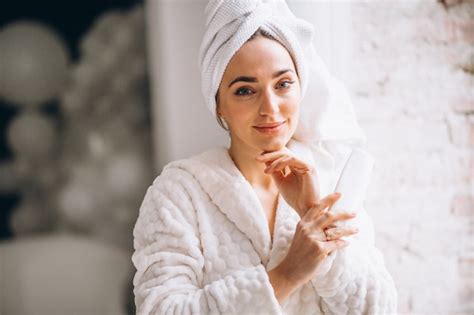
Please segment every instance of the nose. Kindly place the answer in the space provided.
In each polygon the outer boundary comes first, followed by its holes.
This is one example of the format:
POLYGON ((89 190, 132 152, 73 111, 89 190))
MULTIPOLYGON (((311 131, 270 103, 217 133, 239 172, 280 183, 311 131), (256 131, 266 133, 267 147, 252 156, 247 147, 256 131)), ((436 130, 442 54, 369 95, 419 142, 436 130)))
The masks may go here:
POLYGON ((277 95, 271 90, 266 90, 262 93, 261 104, 259 110, 259 115, 264 115, 273 116, 274 114, 279 112, 279 100, 277 95))

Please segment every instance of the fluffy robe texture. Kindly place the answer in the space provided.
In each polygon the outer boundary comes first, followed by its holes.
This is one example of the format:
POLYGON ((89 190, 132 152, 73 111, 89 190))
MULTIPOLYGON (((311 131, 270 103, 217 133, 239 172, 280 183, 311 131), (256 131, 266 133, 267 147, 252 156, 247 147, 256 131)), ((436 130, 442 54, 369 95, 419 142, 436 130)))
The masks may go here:
MULTIPOLYGON (((288 252, 299 217, 280 195, 277 208, 274 236, 270 235, 267 219, 261 204, 253 188, 234 164, 225 147, 216 147, 194 156, 169 163, 146 192, 134 230, 134 252, 132 260, 137 270, 133 281, 137 314, 357 314, 396 314, 397 304, 397 294, 393 280, 385 267, 383 256, 374 245, 373 224, 365 209, 359 209, 358 216, 350 225, 359 227, 360 232, 352 238, 349 246, 333 253, 325 259, 312 279, 296 291, 281 305, 277 301, 267 273, 281 262, 288 252)), ((338 175, 350 152, 350 147, 339 144, 332 173, 321 172, 318 182, 324 195, 333 190, 338 175)), ((324 160, 317 150, 309 150, 292 140, 288 147, 301 157, 312 158, 316 164, 324 160)), ((319 152, 330 149, 320 147, 319 152)))

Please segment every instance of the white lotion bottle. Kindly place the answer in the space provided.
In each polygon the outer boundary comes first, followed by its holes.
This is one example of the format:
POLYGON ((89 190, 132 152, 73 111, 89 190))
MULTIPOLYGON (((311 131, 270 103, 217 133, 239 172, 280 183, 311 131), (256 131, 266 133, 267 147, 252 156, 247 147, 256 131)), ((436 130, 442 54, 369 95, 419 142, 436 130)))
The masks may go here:
POLYGON ((364 227, 357 224, 358 221, 362 221, 361 215, 367 216, 366 212, 361 212, 370 180, 374 164, 374 158, 367 152, 358 148, 354 148, 349 157, 342 171, 335 188, 335 191, 342 194, 329 211, 335 214, 342 212, 353 212, 357 213, 357 217, 353 219, 342 221, 338 221, 336 225, 340 227, 348 226, 353 227, 358 227, 359 231, 357 234, 343 237, 344 240, 349 240, 353 237, 358 237, 358 234, 363 234, 364 227))

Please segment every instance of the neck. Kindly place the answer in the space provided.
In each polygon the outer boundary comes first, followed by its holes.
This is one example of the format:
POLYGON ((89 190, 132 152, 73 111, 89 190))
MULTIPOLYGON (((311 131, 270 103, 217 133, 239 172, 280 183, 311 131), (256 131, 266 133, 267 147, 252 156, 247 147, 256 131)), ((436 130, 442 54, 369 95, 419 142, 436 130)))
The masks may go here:
POLYGON ((242 148, 241 146, 237 147, 232 141, 229 150, 229 154, 234 162, 236 166, 251 185, 255 188, 264 190, 269 191, 277 189, 273 179, 271 175, 263 172, 266 167, 265 163, 257 162, 255 159, 258 155, 262 153, 263 151, 253 148, 248 147, 242 148))

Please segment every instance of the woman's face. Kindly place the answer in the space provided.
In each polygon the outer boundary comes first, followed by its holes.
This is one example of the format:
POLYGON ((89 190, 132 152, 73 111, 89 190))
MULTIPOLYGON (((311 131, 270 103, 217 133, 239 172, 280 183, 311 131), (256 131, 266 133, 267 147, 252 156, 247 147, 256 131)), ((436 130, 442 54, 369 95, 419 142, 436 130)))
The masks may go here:
POLYGON ((218 92, 219 104, 219 112, 228 124, 233 145, 237 145, 241 149, 250 150, 257 154, 263 151, 272 151, 281 149, 288 143, 296 128, 298 120, 300 99, 300 91, 299 80, 291 57, 286 48, 276 41, 263 37, 257 37, 242 46, 231 60, 225 72, 218 92))

